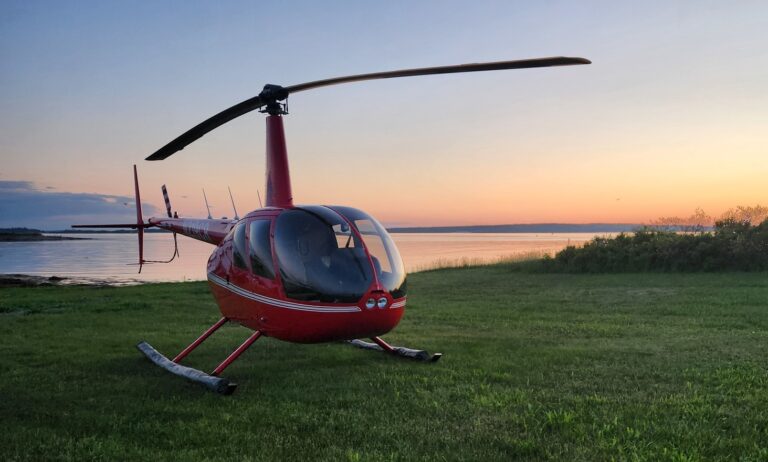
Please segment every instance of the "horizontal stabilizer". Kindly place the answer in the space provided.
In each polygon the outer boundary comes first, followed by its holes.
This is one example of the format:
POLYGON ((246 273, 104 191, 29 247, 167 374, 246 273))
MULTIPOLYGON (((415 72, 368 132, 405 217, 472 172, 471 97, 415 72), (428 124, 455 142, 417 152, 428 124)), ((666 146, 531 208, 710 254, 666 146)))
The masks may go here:
POLYGON ((141 224, 133 223, 131 224, 101 224, 79 225, 71 225, 72 228, 129 228, 133 229, 142 228, 149 228, 155 225, 149 224, 141 224))

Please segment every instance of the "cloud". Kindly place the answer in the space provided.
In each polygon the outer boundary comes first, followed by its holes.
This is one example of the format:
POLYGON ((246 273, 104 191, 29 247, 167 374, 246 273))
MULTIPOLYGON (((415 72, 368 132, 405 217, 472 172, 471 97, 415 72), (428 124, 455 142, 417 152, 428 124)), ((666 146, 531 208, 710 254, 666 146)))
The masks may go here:
MULTIPOLYGON (((134 198, 130 196, 121 196, 86 193, 53 192, 48 189, 39 191, 31 181, 20 181, 0 180, 0 228, 13 227, 28 227, 49 230, 69 228, 73 224, 124 223, 131 223, 136 221, 134 198)), ((153 204, 141 203, 145 216, 152 216, 158 209, 153 204)))
POLYGON ((36 190, 34 187, 32 182, 28 181, 20 181, 0 180, 0 191, 21 191, 36 190))

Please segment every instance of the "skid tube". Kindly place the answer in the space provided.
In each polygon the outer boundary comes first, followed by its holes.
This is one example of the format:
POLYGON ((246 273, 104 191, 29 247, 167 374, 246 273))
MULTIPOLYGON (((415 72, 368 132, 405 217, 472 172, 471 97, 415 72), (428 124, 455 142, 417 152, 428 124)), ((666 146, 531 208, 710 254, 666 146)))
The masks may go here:
POLYGON ((390 345, 379 337, 372 337, 371 339, 374 343, 367 342, 357 339, 349 340, 348 343, 358 348, 381 351, 397 356, 425 362, 436 362, 442 357, 442 353, 437 353, 430 355, 426 350, 417 350, 404 347, 399 347, 390 345))
POLYGON ((232 394, 238 385, 218 375, 233 362, 262 335, 260 331, 254 331, 243 343, 209 374, 196 369, 177 364, 186 356, 229 320, 225 316, 208 329, 197 339, 174 358, 170 360, 156 350, 148 343, 143 341, 136 345, 137 349, 154 363, 167 371, 191 381, 202 385, 215 392, 226 395, 232 394))

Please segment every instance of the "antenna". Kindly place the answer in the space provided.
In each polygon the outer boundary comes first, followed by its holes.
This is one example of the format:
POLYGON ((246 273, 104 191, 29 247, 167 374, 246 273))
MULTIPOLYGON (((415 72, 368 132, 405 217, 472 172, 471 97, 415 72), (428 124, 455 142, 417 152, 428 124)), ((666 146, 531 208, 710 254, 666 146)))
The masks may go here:
POLYGON ((263 208, 263 206, 259 190, 258 189, 257 187, 257 193, 260 206, 260 208, 263 208))
POLYGON ((231 190, 229 186, 228 185, 228 189, 230 197, 234 212, 234 218, 235 220, 239 220, 240 218, 238 215, 235 205, 231 190))
POLYGON ((212 218, 209 205, 207 199, 204 189, 203 187, 202 191, 204 196, 205 203, 207 210, 208 214, 207 219, 212 219, 212 218))

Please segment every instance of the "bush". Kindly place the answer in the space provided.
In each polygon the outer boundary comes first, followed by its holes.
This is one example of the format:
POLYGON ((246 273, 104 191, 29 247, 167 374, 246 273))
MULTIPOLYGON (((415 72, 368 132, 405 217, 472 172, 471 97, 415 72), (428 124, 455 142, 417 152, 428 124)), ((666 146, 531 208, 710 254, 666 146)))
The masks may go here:
POLYGON ((556 254, 554 258, 544 259, 542 267, 547 272, 569 272, 586 273, 609 272, 643 272, 648 271, 671 272, 728 271, 768 271, 768 219, 757 225, 752 225, 749 221, 727 218, 716 222, 712 232, 692 234, 683 234, 670 231, 647 228, 637 230, 634 234, 620 234, 613 238, 596 237, 581 248, 570 246, 556 254))

